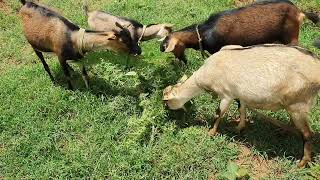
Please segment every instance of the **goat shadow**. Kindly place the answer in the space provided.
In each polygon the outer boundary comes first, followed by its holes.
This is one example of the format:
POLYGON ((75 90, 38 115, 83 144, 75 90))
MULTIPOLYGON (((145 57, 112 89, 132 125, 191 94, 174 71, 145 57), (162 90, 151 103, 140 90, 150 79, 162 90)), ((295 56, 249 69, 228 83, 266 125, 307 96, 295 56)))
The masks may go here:
MULTIPOLYGON (((239 134, 235 132, 235 128, 237 124, 233 121, 229 120, 228 116, 223 118, 220 123, 218 130, 219 133, 225 135, 231 139, 235 140, 236 142, 240 142, 249 148, 254 147, 260 154, 265 155, 266 160, 270 160, 279 157, 285 157, 294 161, 300 160, 303 155, 303 142, 302 137, 294 133, 286 131, 275 125, 265 120, 256 113, 252 112, 247 118, 254 123, 247 123, 247 127, 239 134)), ((170 120, 171 118, 176 123, 177 127, 176 131, 179 131, 181 129, 194 126, 205 127, 209 127, 212 122, 212 118, 205 118, 205 120, 200 120, 196 118, 197 111, 193 107, 189 107, 188 112, 181 111, 169 111, 170 120)), ((312 149, 313 157, 314 158, 313 162, 320 163, 320 132, 315 132, 312 149)), ((276 119, 279 121, 286 121, 281 119, 276 119)), ((235 116, 230 118, 235 120, 235 116)))
MULTIPOLYGON (((87 68, 90 78, 89 82, 91 87, 86 88, 83 80, 79 68, 71 63, 69 63, 72 67, 75 70, 71 72, 72 82, 74 86, 75 90, 86 92, 89 92, 97 96, 105 95, 109 95, 113 96, 122 95, 138 96, 142 93, 151 94, 155 91, 160 88, 164 88, 166 85, 175 83, 178 78, 179 80, 184 69, 176 64, 171 64, 168 71, 168 66, 159 66, 155 68, 153 63, 148 61, 142 60, 145 57, 134 57, 127 55, 123 55, 110 52, 106 51, 91 53, 84 57, 83 61, 87 68), (128 84, 118 86, 111 84, 106 78, 102 78, 93 71, 91 70, 101 62, 106 62, 116 66, 117 70, 118 70, 124 73, 132 71, 136 72, 135 77, 139 81, 139 85, 135 86, 128 86, 128 84), (148 74, 147 78, 141 71, 144 69, 152 69, 152 73, 148 74), (158 82, 156 85, 153 81, 155 78, 160 79, 161 82, 158 82), (170 70, 173 73, 165 73, 170 70)), ((57 68, 54 73, 56 77, 56 83, 61 86, 67 88, 65 79, 64 74, 61 68, 57 68)))

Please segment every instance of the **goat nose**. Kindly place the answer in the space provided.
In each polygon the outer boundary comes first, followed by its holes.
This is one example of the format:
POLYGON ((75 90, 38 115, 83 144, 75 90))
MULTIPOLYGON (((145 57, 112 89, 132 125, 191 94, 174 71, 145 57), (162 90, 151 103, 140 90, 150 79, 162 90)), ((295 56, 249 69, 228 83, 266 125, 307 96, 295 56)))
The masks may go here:
POLYGON ((141 55, 142 51, 140 47, 137 51, 137 55, 141 55))
POLYGON ((136 49, 132 49, 131 52, 132 55, 135 56, 141 55, 142 51, 141 52, 141 48, 134 48, 136 49))

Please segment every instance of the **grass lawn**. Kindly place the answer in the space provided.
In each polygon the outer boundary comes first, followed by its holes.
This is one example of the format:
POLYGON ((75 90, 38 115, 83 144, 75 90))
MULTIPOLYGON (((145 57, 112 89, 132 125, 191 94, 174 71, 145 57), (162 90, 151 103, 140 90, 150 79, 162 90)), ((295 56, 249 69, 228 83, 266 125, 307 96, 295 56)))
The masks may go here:
MULTIPOLYGON (((89 53, 84 60, 99 62, 88 67, 91 80, 91 89, 86 89, 78 67, 73 75, 75 91, 67 90, 63 73, 55 56, 50 54, 45 56, 53 73, 57 78, 60 85, 53 85, 38 59, 22 33, 21 20, 17 12, 21 5, 18 0, 0 0, 0 179, 94 178, 119 179, 234 179, 236 174, 248 176, 252 179, 313 179, 320 178, 320 135, 318 135, 313 149, 314 159, 309 168, 297 169, 296 163, 302 155, 302 137, 284 132, 265 121, 255 113, 248 113, 251 123, 241 136, 232 132, 232 120, 237 117, 236 104, 233 105, 220 127, 220 135, 212 138, 207 135, 208 125, 219 101, 211 98, 208 93, 191 100, 188 113, 167 111, 164 107, 161 98, 163 88, 174 83, 184 74, 190 75, 202 65, 203 60, 199 52, 188 50, 189 67, 183 68, 172 64, 173 55, 161 53, 159 49, 159 42, 153 40, 142 44, 143 53, 139 58, 133 58, 109 52, 89 53)), ((233 8, 233 0, 112 0, 89 0, 89 8, 107 11, 117 15, 132 17, 144 24, 159 23, 173 23, 177 29, 205 20, 211 13, 233 8)), ((87 27, 86 18, 82 10, 82 0, 42 0, 43 3, 60 10, 64 16, 82 27, 87 27)), ((313 40, 320 36, 320 28, 313 25, 310 21, 306 20, 301 30, 300 45, 320 55, 320 51, 312 46, 313 40)), ((320 97, 310 116, 310 123, 315 132, 320 133, 320 97)), ((299 0, 295 2, 302 10, 320 11, 320 0, 299 0)), ((290 119, 285 111, 263 113, 287 123, 290 119)))

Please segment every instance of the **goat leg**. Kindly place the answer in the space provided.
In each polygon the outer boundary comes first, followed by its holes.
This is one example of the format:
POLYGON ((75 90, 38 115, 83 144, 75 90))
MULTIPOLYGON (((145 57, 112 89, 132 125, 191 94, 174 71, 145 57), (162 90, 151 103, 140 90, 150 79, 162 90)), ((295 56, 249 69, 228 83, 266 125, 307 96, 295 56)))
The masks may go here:
POLYGON ((72 87, 71 79, 68 66, 65 58, 64 58, 60 56, 59 57, 59 62, 63 70, 65 76, 67 80, 68 86, 69 89, 72 90, 73 90, 73 85, 72 87))
POLYGON ((38 57, 41 61, 43 65, 43 66, 48 74, 52 82, 55 83, 54 77, 52 75, 49 67, 45 60, 43 55, 42 52, 38 51, 39 50, 34 49, 35 52, 38 57))
POLYGON ((81 69, 82 73, 82 77, 85 83, 87 89, 88 87, 89 89, 89 77, 86 70, 85 66, 82 64, 81 69))
POLYGON ((219 108, 216 110, 216 114, 214 118, 213 125, 213 127, 209 130, 208 134, 209 136, 213 136, 216 135, 218 127, 220 122, 223 117, 223 116, 228 109, 231 103, 232 103, 232 99, 226 98, 225 98, 221 100, 219 108))
POLYGON ((240 113, 240 121, 237 127, 236 128, 237 133, 239 133, 240 134, 242 130, 246 127, 246 111, 245 106, 243 102, 242 103, 238 102, 238 109, 240 113))
POLYGON ((302 168, 303 167, 309 162, 311 161, 312 153, 312 144, 311 140, 313 136, 313 133, 309 125, 308 121, 307 117, 308 119, 308 111, 304 111, 300 109, 296 109, 296 111, 289 111, 291 117, 293 122, 297 129, 301 132, 303 139, 303 144, 304 154, 301 160, 298 164, 298 167, 302 168))
POLYGON ((184 53, 184 49, 177 47, 177 50, 176 48, 174 52, 173 52, 175 57, 178 59, 179 59, 179 61, 184 63, 184 65, 187 65, 187 61, 186 57, 184 53))
POLYGON ((80 69, 82 74, 82 78, 85 83, 87 89, 88 87, 89 89, 89 77, 87 73, 86 69, 83 62, 81 61, 77 61, 75 62, 79 67, 80 69))

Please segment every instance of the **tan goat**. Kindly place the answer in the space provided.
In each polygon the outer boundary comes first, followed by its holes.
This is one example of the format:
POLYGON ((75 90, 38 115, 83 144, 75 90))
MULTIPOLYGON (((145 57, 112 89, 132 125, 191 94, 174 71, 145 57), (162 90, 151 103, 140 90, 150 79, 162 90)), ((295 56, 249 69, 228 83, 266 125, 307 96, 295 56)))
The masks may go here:
POLYGON ((245 118, 246 114, 245 107, 277 111, 275 110, 284 109, 291 115, 291 120, 295 126, 302 134, 304 142, 304 155, 298 166, 303 168, 311 159, 311 138, 313 133, 308 123, 308 116, 320 88, 320 62, 313 54, 308 51, 298 47, 289 47, 282 45, 260 45, 251 47, 231 46, 226 46, 220 51, 214 54, 206 60, 204 65, 198 70, 187 80, 176 85, 167 87, 163 93, 163 99, 168 107, 173 110, 182 108, 187 101, 205 91, 211 91, 217 94, 221 99, 220 106, 216 112, 212 127, 209 132, 210 135, 215 135, 220 121, 233 100, 239 100, 241 104, 240 110, 240 122, 237 128, 240 130, 245 127, 245 118))
POLYGON ((145 41, 156 38, 165 38, 172 30, 173 25, 171 24, 156 24, 144 25, 137 21, 129 18, 116 16, 109 13, 104 12, 100 11, 90 11, 88 10, 88 6, 86 0, 84 2, 84 9, 85 13, 88 17, 88 23, 90 28, 94 30, 103 31, 110 31, 112 30, 117 31, 122 30, 118 28, 120 27, 115 26, 115 23, 119 23, 121 25, 125 27, 127 27, 130 32, 133 43, 138 44, 140 44, 141 41, 145 41))

